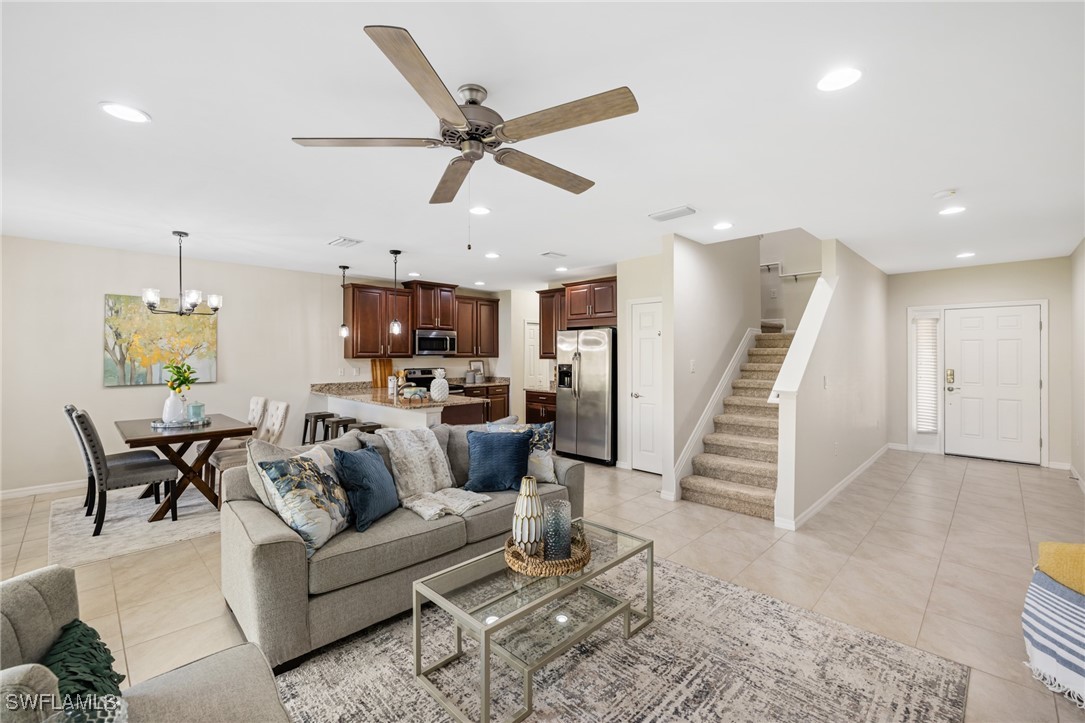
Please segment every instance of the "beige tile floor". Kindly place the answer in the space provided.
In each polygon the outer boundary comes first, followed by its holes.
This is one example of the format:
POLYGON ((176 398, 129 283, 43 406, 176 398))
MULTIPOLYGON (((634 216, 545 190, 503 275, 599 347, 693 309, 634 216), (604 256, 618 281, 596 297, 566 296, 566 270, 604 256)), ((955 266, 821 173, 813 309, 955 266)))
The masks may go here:
MULTIPOLYGON (((1032 679, 1026 668, 1018 619, 1039 540, 1085 541, 1085 497, 1066 472, 890 451, 796 533, 781 530, 764 521, 697 504, 661 500, 657 475, 589 465, 585 499, 586 515, 594 521, 654 538, 657 555, 972 667, 966 716, 967 721, 1085 721, 1082 713, 1032 679)), ((221 596, 219 542, 215 535, 76 568, 83 618, 99 630, 133 684, 240 641, 242 637, 221 596), (170 573, 159 572, 163 560, 170 560, 170 573)), ((5 502, 0 510, 0 570, 5 578, 45 565, 49 503, 61 494, 5 502)))

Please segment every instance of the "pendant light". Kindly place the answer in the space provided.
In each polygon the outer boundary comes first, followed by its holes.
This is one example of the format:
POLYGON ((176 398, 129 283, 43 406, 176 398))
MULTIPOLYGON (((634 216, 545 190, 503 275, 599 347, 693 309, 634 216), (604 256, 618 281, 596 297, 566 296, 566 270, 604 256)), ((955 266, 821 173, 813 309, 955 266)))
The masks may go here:
POLYGON ((182 231, 173 231, 172 235, 177 236, 178 246, 178 269, 179 287, 178 308, 174 310, 160 309, 161 297, 159 289, 151 288, 144 288, 142 294, 142 300, 150 312, 156 314, 172 314, 181 316, 200 315, 214 315, 222 307, 223 297, 218 294, 208 294, 206 300, 211 312, 196 312, 195 309, 204 301, 202 292, 195 289, 184 289, 183 280, 183 264, 182 245, 183 239, 188 237, 189 233, 182 231))
MULTIPOLYGON (((339 336, 346 339, 349 335, 349 329, 344 319, 339 329, 339 336)), ((346 289, 345 273, 350 267, 345 265, 340 265, 339 267, 342 273, 342 279, 341 288, 346 289)))
MULTIPOLYGON (((399 250, 391 250, 390 253, 393 257, 394 261, 394 284, 393 288, 398 289, 398 278, 397 274, 398 268, 398 260, 399 256, 402 252, 399 250)), ((402 325, 396 314, 389 326, 389 333, 393 335, 400 335, 402 331, 402 325)), ((395 314, 398 305, 393 300, 393 313, 395 314)))

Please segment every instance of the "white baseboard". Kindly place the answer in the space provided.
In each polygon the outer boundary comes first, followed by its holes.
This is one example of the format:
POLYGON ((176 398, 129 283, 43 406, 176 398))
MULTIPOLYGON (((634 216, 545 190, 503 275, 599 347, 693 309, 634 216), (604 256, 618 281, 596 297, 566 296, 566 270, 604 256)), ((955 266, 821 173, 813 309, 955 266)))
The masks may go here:
POLYGON ((890 445, 886 444, 856 468, 826 493, 813 505, 805 511, 794 520, 788 520, 777 516, 774 521, 775 526, 790 530, 797 530, 807 521, 814 516, 889 449, 890 445))
POLYGON ((749 349, 756 344, 756 335, 761 333, 759 328, 748 328, 745 334, 713 393, 709 398, 703 411, 691 435, 675 462, 674 470, 676 487, 680 485, 681 479, 691 472, 692 458, 699 450, 703 451, 703 437, 714 430, 713 418, 722 412, 722 401, 725 395, 731 388, 733 381, 739 377, 741 364, 745 362, 749 349))
POLYGON ((1050 469, 1062 470, 1071 471, 1072 469, 1070 463, 1056 462, 1049 462, 1048 467, 1050 469))
POLYGON ((887 443, 886 448, 890 450, 903 451, 911 451, 907 444, 895 443, 887 443))
POLYGON ((679 497, 677 493, 681 491, 679 487, 676 491, 661 490, 661 498, 665 500, 674 502, 679 501, 679 497))
POLYGON ((622 469, 631 470, 632 468, 630 462, 624 460, 618 459, 615 464, 616 467, 622 469))
POLYGON ((1070 474, 1077 482, 1080 489, 1085 493, 1085 479, 1083 479, 1081 474, 1071 465, 1069 467, 1070 474))
POLYGON ((0 500, 14 499, 33 496, 41 494, 50 494, 63 491, 85 489, 87 484, 86 478, 81 480, 52 483, 21 488, 9 489, 0 490, 0 500))

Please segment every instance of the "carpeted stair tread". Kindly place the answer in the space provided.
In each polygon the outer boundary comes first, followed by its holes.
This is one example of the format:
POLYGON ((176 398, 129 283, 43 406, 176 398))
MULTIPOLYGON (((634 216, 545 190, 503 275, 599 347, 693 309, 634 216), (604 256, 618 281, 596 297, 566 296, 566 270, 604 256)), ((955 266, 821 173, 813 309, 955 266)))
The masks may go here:
POLYGON ((774 359, 778 357, 781 359, 786 356, 788 349, 776 347, 761 348, 753 347, 748 350, 750 360, 762 358, 770 358, 774 359))
POLYGON ((775 489, 777 480, 777 463, 737 458, 706 453, 693 456, 693 473, 696 475, 772 489, 775 489))
MULTIPOLYGON (((768 433, 775 439, 778 434, 779 423, 777 417, 760 417, 734 413, 726 413, 712 417, 718 433, 727 433, 719 428, 728 426, 740 429, 756 430, 757 432, 768 433)), ((742 436, 763 436, 760 434, 742 433, 742 436)))
POLYGON ((732 388, 750 388, 763 389, 769 391, 774 387, 774 380, 746 379, 737 379, 732 383, 732 388))
POLYGON ((755 486, 697 475, 692 475, 682 479, 682 499, 736 512, 741 514, 773 520, 775 491, 755 486))
POLYGON ((771 372, 775 374, 778 374, 783 363, 743 362, 740 366, 741 371, 771 372))
POLYGON ((778 333, 783 332, 783 322, 767 321, 761 321, 761 329, 762 333, 778 333))
POLYGON ((779 406, 768 402, 767 397, 728 396, 724 400, 724 411, 739 413, 751 416, 778 417, 779 406))
POLYGON ((770 462, 776 462, 778 455, 778 444, 776 436, 768 437, 762 437, 716 432, 705 435, 704 444, 706 453, 743 459, 770 462))
POLYGON ((794 334, 790 333, 766 334, 756 334, 756 344, 757 348, 788 348, 792 341, 794 334))

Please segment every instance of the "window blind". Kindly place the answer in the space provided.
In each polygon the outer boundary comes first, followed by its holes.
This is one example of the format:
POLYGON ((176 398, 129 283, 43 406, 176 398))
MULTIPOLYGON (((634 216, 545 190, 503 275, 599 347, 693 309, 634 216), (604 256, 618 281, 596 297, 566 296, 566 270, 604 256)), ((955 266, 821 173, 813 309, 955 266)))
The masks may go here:
POLYGON ((938 409, 938 401, 940 382, 938 370, 938 327, 939 319, 934 317, 916 317, 915 322, 915 358, 916 390, 915 426, 918 433, 925 434, 937 434, 939 430, 938 409))

